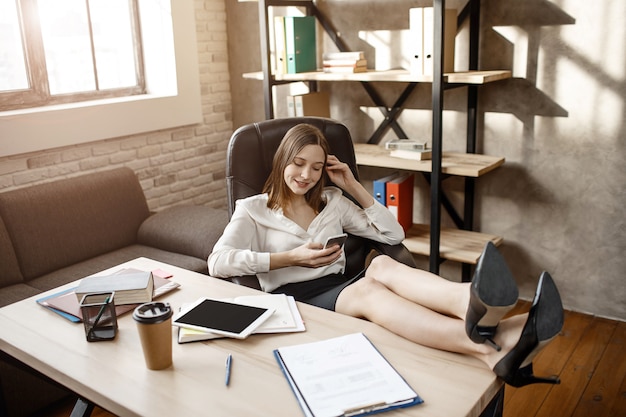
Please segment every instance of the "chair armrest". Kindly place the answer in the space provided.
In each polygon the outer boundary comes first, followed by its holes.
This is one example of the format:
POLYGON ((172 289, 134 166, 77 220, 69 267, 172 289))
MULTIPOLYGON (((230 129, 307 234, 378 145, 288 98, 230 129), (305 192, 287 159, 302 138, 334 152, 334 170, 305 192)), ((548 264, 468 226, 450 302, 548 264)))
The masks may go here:
POLYGON ((196 206, 187 205, 172 207, 156 213, 147 218, 139 228, 137 240, 141 244, 176 253, 187 255, 206 260, 216 242, 222 234, 224 229, 228 222, 227 211, 203 206, 196 206))
POLYGON ((390 245, 372 241, 372 248, 376 250, 382 254, 389 256, 397 261, 414 268, 418 267, 417 266, 414 259, 412 253, 402 244, 394 245, 390 245))
MULTIPOLYGON (((417 266, 414 260, 413 256, 403 244, 394 245, 390 245, 367 239, 352 236, 346 244, 352 247, 349 251, 354 251, 354 246, 360 246, 364 253, 372 249, 389 256, 398 261, 409 266, 416 268, 417 266)), ((260 290, 261 288, 256 275, 249 275, 245 276, 230 277, 231 282, 260 290)), ((364 263, 360 263, 356 269, 351 269, 347 262, 346 276, 350 277, 355 276, 357 272, 361 271, 364 263)), ((353 254, 352 256, 359 257, 359 254, 353 254)))
POLYGON ((245 276, 241 276, 231 277, 230 279, 233 283, 256 289, 261 290, 260 284, 256 275, 247 275, 245 276))

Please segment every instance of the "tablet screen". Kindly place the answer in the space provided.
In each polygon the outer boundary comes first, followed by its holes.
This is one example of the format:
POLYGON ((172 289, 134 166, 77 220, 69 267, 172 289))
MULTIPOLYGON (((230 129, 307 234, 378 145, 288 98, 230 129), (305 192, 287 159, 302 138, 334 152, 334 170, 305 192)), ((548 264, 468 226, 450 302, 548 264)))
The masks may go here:
POLYGON ((234 337, 246 337, 273 313, 269 309, 238 304, 210 299, 203 299, 198 302, 186 312, 182 314, 173 321, 175 325, 209 331, 234 337))

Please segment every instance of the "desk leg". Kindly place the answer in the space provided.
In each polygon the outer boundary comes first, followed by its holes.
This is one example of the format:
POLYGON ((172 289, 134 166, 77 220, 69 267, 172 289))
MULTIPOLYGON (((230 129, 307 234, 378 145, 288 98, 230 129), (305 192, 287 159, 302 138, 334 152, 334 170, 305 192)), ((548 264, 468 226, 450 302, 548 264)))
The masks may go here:
POLYGON ((504 388, 504 384, 501 388, 481 414, 480 417, 503 417, 504 388))
POLYGON ((84 399, 79 397, 77 400, 75 405, 71 413, 70 417, 89 417, 94 409, 94 406, 95 405, 84 399))
POLYGON ((8 416, 8 412, 5 398, 4 397, 4 389, 3 391, 2 386, 0 383, 0 416, 8 416))

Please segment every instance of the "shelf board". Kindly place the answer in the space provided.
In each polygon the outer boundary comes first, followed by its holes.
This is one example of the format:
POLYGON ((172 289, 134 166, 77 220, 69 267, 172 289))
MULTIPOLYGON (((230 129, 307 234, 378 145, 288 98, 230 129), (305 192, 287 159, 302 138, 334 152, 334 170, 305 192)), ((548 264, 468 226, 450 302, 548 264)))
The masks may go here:
MULTIPOLYGON (((498 236, 471 231, 442 227, 440 235, 440 258, 470 264, 476 264, 481 254, 486 243, 491 240, 498 247, 502 242, 504 238, 498 236)), ((430 252, 430 229, 428 225, 420 224, 414 224, 412 228, 406 233, 406 237, 403 243, 411 253, 422 255, 429 256, 430 252)))
POLYGON ((484 84, 506 79, 513 77, 511 71, 507 70, 489 70, 487 71, 473 71, 459 72, 444 74, 444 77, 447 77, 447 82, 453 84, 484 84))
MULTIPOLYGON (((373 82, 377 81, 382 82, 424 82, 428 83, 432 82, 432 76, 424 76, 412 75, 408 70, 402 69, 395 69, 391 70, 381 71, 370 70, 360 73, 326 73, 321 71, 290 74, 279 74, 274 76, 275 81, 350 81, 373 82)), ((500 80, 511 78, 511 71, 505 70, 491 70, 489 71, 472 71, 449 73, 444 74, 444 82, 452 84, 483 84, 500 80)), ((252 73, 244 73, 243 77, 247 79, 263 80, 263 72, 254 72, 252 73)))
MULTIPOLYGON (((505 161, 505 157, 500 157, 477 154, 472 154, 448 152, 443 152, 442 159, 442 173, 452 175, 471 177, 478 177, 487 173, 502 165, 505 161)), ((368 144, 354 144, 356 156, 357 164, 361 165, 399 169, 422 172, 432 172, 432 160, 426 160, 419 161, 394 157, 390 157, 390 151, 378 145, 368 144)))

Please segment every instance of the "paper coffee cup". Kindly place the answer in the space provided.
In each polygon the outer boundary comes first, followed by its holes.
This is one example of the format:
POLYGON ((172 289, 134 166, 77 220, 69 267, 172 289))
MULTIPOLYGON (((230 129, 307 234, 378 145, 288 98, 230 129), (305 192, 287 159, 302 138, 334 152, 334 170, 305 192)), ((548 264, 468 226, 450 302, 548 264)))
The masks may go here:
POLYGON ((172 310, 168 303, 158 302, 151 302, 140 305, 133 311, 133 317, 136 322, 140 338, 145 361, 147 368, 154 370, 164 369, 172 365, 172 326, 171 324, 172 310))

